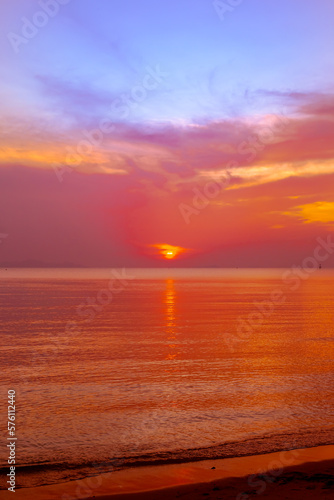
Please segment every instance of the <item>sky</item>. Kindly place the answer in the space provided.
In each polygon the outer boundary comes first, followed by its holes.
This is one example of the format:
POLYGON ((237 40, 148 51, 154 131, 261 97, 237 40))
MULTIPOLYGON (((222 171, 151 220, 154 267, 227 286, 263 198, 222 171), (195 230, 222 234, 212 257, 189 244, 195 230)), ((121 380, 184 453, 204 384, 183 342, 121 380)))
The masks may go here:
MULTIPOLYGON (((17 0, 0 4, 0 192, 0 265, 29 265, 33 262, 48 265, 155 267, 162 266, 199 267, 276 267, 303 266, 314 253, 320 239, 334 238, 334 32, 333 27, 334 3, 330 0, 214 0, 174 0, 159 2, 152 0, 17 0)), ((329 252, 323 266, 334 266, 333 254, 329 252)))

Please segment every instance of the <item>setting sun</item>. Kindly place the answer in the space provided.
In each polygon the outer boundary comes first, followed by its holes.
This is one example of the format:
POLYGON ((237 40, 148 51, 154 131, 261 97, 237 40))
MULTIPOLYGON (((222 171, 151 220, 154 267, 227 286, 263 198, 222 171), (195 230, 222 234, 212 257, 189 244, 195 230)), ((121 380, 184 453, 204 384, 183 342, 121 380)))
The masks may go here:
POLYGON ((159 254, 164 258, 167 259, 173 259, 179 255, 187 251, 187 249, 182 247, 170 245, 168 244, 158 244, 154 245, 151 245, 152 247, 157 249, 159 254))

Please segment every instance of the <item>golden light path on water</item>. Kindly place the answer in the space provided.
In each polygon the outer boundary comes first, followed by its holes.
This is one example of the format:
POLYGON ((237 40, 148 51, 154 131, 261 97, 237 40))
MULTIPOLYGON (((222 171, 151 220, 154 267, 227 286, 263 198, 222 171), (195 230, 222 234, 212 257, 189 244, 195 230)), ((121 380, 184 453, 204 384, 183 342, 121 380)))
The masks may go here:
POLYGON ((168 279, 166 282, 165 303, 166 305, 166 328, 167 338, 169 342, 168 346, 170 349, 170 351, 166 357, 166 358, 171 360, 176 358, 178 353, 177 350, 178 346, 175 342, 177 337, 177 327, 176 320, 175 301, 176 299, 174 285, 174 280, 168 279))

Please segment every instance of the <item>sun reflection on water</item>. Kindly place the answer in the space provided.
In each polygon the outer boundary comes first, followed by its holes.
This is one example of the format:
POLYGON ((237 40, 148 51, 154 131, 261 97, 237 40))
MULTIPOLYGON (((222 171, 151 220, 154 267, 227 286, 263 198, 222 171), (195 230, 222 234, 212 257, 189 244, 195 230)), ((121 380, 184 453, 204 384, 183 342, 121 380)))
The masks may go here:
POLYGON ((177 335, 176 310, 175 311, 176 300, 176 296, 174 284, 174 279, 167 279, 166 281, 165 300, 164 298, 165 308, 165 325, 168 343, 169 352, 165 359, 171 360, 176 359, 179 352, 176 351, 177 346, 175 342, 177 335))

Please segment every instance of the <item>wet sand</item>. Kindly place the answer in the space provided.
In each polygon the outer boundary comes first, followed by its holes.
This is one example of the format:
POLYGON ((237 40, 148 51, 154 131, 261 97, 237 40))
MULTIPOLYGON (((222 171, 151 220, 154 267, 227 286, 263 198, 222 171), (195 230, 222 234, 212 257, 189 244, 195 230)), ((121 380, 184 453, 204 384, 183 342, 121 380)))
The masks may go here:
POLYGON ((281 474, 275 477, 274 473, 264 473, 259 477, 248 476, 241 478, 231 478, 205 483, 190 485, 134 494, 125 494, 97 497, 101 500, 170 500, 174 499, 191 500, 202 500, 206 498, 213 500, 247 500, 259 497, 274 500, 292 499, 297 500, 303 500, 334 499, 334 461, 324 461, 322 462, 310 463, 288 468, 281 474))
MULTIPOLYGON (((149 500, 160 499, 164 500, 175 499, 192 500, 208 498, 220 500, 247 500, 261 495, 262 498, 279 499, 326 499, 334 498, 334 446, 323 446, 314 448, 299 449, 262 455, 203 461, 198 462, 150 467, 139 467, 56 485, 16 490, 16 500, 27 500, 33 498, 37 500, 72 500, 76 499, 123 500, 149 500)), ((1 492, 1 498, 7 498, 11 492, 1 492)))

